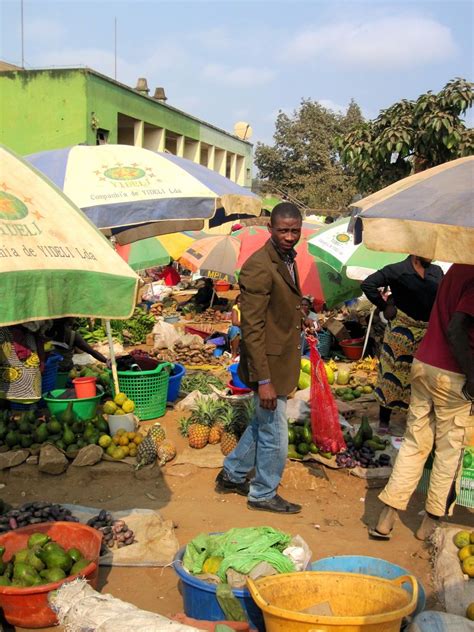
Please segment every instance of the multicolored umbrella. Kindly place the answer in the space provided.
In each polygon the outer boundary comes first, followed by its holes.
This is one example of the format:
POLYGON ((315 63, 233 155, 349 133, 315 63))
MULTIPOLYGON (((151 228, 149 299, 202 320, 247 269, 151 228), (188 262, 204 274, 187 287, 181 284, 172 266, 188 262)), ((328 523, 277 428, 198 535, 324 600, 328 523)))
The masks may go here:
POLYGON ((362 228, 364 244, 368 247, 389 252, 401 252, 454 263, 474 264, 474 155, 451 161, 405 178, 357 202, 353 208, 359 212, 355 225, 356 243, 362 240, 362 228))
MULTIPOLYGON (((302 237, 296 248, 297 256, 296 260, 300 282, 303 294, 312 296, 321 306, 324 302, 329 309, 343 302, 360 296, 361 292, 359 283, 348 279, 346 275, 338 272, 326 263, 318 260, 309 253, 308 246, 308 240, 316 233, 303 227, 302 237)), ((269 233, 267 227, 251 226, 238 231, 234 235, 241 243, 240 255, 237 262, 238 270, 251 254, 263 246, 269 238, 269 233)))
POLYGON ((202 238, 195 241, 192 246, 185 251, 179 261, 180 264, 194 272, 199 271, 201 275, 217 280, 229 281, 231 283, 236 282, 236 277, 237 261, 240 249, 240 242, 236 237, 227 235, 215 235, 202 238))
POLYGON ((153 237, 135 242, 131 244, 121 245, 117 244, 116 249, 118 253, 128 264, 134 270, 139 271, 169 263, 171 259, 178 259, 188 247, 198 239, 207 235, 202 231, 189 232, 187 233, 175 233, 158 237, 153 237))
POLYGON ((227 215, 239 213, 259 215, 261 207, 260 199, 250 191, 200 164, 166 153, 157 153, 136 146, 120 145, 80 146, 44 152, 28 156, 28 160, 46 175, 58 186, 84 211, 91 221, 107 235, 115 235, 117 242, 121 244, 129 243, 155 235, 203 229, 205 220, 211 219, 219 208, 223 207, 227 215))
POLYGON ((310 253, 333 268, 339 273, 344 272, 348 278, 361 281, 370 274, 386 265, 400 261, 407 256, 399 253, 386 253, 378 251, 370 250, 363 244, 355 245, 353 235, 348 232, 349 219, 345 218, 321 229, 317 234, 310 238, 308 243, 310 253))
POLYGON ((128 318, 134 311, 138 277, 117 254, 106 239, 76 206, 46 178, 30 165, 5 147, 0 146, 0 232, 3 238, 0 248, 1 265, 0 284, 0 327, 23 322, 71 316, 87 316, 107 319, 128 318))

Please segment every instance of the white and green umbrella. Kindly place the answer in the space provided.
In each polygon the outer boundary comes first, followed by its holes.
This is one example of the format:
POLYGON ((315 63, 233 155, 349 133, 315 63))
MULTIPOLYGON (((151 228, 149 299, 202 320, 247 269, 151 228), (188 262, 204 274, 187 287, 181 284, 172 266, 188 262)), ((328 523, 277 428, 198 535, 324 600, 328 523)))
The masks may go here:
POLYGON ((107 240, 77 207, 49 180, 29 164, 5 147, 0 147, 0 327, 30 321, 67 317, 94 317, 108 319, 122 319, 130 317, 134 311, 138 277, 115 251, 107 240))
POLYGON ((353 235, 348 232, 349 218, 344 218, 319 231, 315 236, 308 241, 309 250, 311 254, 329 265, 340 273, 344 271, 348 278, 361 281, 374 272, 389 264, 403 260, 408 255, 397 253, 376 251, 368 249, 364 244, 355 245, 353 235))

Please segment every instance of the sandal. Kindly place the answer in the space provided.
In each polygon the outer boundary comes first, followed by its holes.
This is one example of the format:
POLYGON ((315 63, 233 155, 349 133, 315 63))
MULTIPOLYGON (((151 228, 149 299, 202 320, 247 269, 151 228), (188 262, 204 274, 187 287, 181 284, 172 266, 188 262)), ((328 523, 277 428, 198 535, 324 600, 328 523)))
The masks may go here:
POLYGON ((380 532, 375 528, 369 528, 368 530, 369 536, 373 538, 378 540, 382 540, 386 541, 391 539, 392 535, 392 530, 387 534, 383 534, 380 532))

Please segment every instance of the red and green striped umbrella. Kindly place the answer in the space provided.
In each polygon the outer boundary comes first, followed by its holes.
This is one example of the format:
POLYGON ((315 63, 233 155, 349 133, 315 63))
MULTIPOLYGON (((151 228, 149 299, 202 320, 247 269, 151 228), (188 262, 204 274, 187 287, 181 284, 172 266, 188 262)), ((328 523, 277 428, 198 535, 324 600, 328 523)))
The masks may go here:
MULTIPOLYGON (((313 296, 316 303, 325 304, 330 308, 345 301, 361 295, 360 284, 347 278, 346 274, 341 274, 324 262, 317 259, 308 251, 308 240, 318 232, 303 227, 302 236, 296 248, 297 256, 296 261, 303 294, 313 296)), ((255 226, 249 226, 233 234, 241 243, 240 254, 237 263, 238 270, 251 254, 263 246, 269 238, 269 233, 267 227, 255 226)))

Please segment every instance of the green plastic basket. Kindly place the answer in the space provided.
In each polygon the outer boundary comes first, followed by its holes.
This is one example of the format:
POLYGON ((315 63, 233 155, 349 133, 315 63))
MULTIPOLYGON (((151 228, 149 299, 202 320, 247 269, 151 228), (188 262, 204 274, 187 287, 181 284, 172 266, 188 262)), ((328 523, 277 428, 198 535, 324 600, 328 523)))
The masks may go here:
POLYGON ((161 417, 165 414, 167 401, 167 395, 169 379, 169 374, 168 367, 171 371, 172 364, 168 363, 164 363, 157 366, 155 370, 141 371, 117 371, 120 390, 135 402, 135 414, 142 420, 147 420, 161 417))

